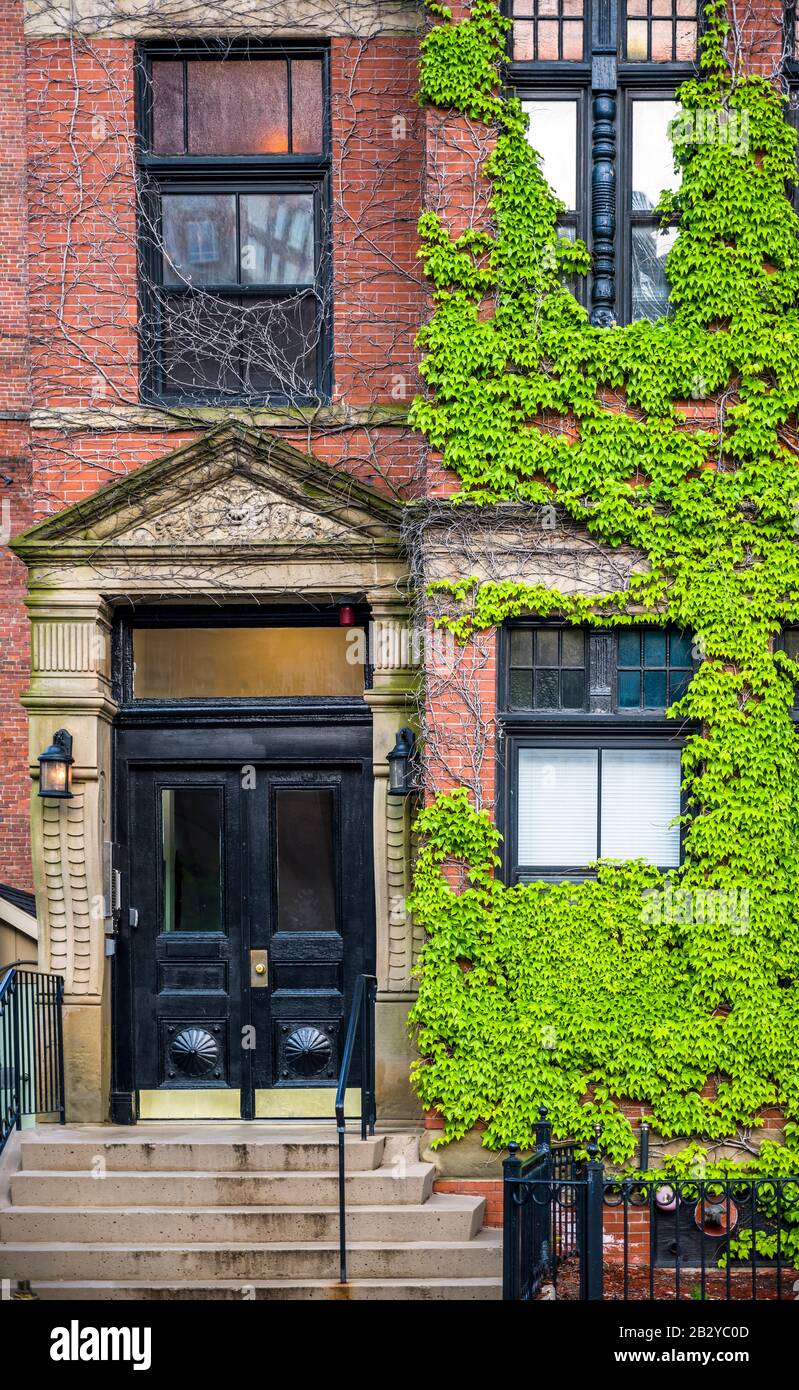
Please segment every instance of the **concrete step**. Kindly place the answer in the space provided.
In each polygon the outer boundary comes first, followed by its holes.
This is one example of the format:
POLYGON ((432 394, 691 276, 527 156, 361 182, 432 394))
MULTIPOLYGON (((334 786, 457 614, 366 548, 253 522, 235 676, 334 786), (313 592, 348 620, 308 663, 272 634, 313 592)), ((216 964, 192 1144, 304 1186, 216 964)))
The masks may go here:
POLYGON ((221 1300, 244 1301, 298 1300, 355 1301, 378 1300, 407 1301, 495 1301, 501 1299, 502 1281, 500 1277, 447 1279, 356 1279, 343 1286, 331 1280, 287 1280, 280 1282, 252 1281, 243 1290, 241 1282, 225 1280, 205 1284, 197 1282, 172 1283, 154 1282, 35 1282, 33 1288, 42 1300, 141 1301, 212 1301, 221 1300))
MULTIPOLYGON (((308 1209, 338 1206, 338 1178, 333 1172, 293 1171, 242 1173, 238 1172, 110 1170, 93 1177, 79 1170, 22 1171, 11 1178, 11 1199, 14 1206, 63 1208, 66 1204, 85 1210, 101 1207, 143 1207, 284 1206, 308 1209)), ((422 1204, 432 1192, 434 1169, 431 1164, 405 1163, 373 1170, 348 1172, 346 1180, 347 1204, 379 1206, 403 1203, 422 1204)))
MULTIPOLYGON (((0 1211, 0 1240, 12 1243, 48 1242, 53 1243, 174 1244, 314 1241, 335 1242, 338 1238, 338 1208, 258 1207, 126 1207, 122 1208, 32 1207, 16 1206, 0 1211)), ((349 1241, 467 1241, 482 1228, 485 1199, 469 1195, 432 1195, 428 1202, 374 1206, 352 1206, 347 1213, 347 1233, 349 1241)))
MULTIPOLYGON (((226 1139, 204 1133, 196 1137, 171 1130, 166 1134, 148 1132, 145 1138, 140 1132, 141 1127, 116 1130, 113 1138, 104 1137, 103 1127, 84 1127, 79 1131, 59 1133, 58 1138, 38 1137, 21 1140, 21 1165, 24 1170, 49 1170, 94 1173, 98 1171, 203 1171, 238 1170, 249 1172, 337 1171, 338 1145, 336 1135, 289 1131, 286 1137, 271 1132, 263 1137, 254 1136, 251 1126, 246 1138, 226 1139)), ((372 1170, 380 1166, 386 1139, 381 1135, 363 1141, 354 1137, 345 1139, 347 1171, 372 1170)))
MULTIPOLYGON (((12 1280, 28 1279, 34 1282, 173 1282, 259 1281, 269 1283, 279 1280, 336 1280, 338 1265, 338 1245, 333 1243, 213 1244, 131 1246, 109 1243, 13 1243, 0 1246, 0 1277, 12 1280)), ((348 1242, 348 1271, 351 1279, 404 1280, 499 1278, 501 1274, 501 1239, 499 1231, 486 1229, 469 1241, 348 1242)))

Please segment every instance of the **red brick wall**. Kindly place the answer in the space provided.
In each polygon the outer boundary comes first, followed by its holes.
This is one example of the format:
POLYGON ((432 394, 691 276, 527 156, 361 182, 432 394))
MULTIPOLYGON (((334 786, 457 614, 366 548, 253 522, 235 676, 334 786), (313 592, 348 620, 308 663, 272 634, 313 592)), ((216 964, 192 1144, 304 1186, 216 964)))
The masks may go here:
POLYGON ((76 406, 123 403, 137 399, 136 293, 136 204, 133 178, 134 90, 133 42, 125 40, 92 39, 90 47, 61 38, 33 43, 28 50, 27 77, 30 231, 32 251, 31 288, 31 329, 33 337, 33 396, 35 406, 76 406))
POLYGON ((443 1179, 435 1181, 433 1186, 435 1192, 464 1194, 484 1197, 486 1202, 484 1221, 486 1227, 503 1227, 503 1184, 501 1179, 492 1180, 486 1179, 443 1179))
MULTIPOLYGON (((24 42, 21 0, 7 0, 0 16, 0 76, 5 99, 0 114, 0 411, 0 508, 15 535, 37 518, 80 500, 107 482, 187 443, 196 433, 177 422, 153 428, 43 428, 40 416, 30 438, 29 409, 125 407, 138 404, 136 213, 133 160, 134 108, 134 45, 129 39, 97 38, 72 42, 66 37, 24 42)), ((335 39, 331 44, 334 236, 334 400, 350 405, 406 407, 417 390, 415 336, 427 302, 416 254, 416 228, 423 178, 423 116, 415 100, 417 48, 414 39, 385 36, 366 41, 335 39)), ((28 682, 29 660, 26 612, 22 605, 25 571, 3 545, 0 560, 0 882, 30 887, 27 742, 20 697, 28 682)), ((345 420, 334 427, 284 428, 289 441, 391 495, 420 487, 422 445, 402 425, 371 427, 345 420)))
POLYGON ((424 316, 427 298, 420 276, 416 227, 422 203, 422 165, 423 113, 414 100, 418 46, 415 39, 384 37, 369 41, 335 39, 331 46, 335 264, 334 269, 334 330, 336 361, 336 397, 358 405, 378 399, 400 405, 410 402, 419 387, 413 337, 424 316))
POLYGON ((428 705, 425 735, 426 754, 431 786, 442 791, 465 785, 476 800, 492 809, 494 804, 496 788, 497 636, 495 631, 477 634, 467 645, 454 648, 454 659, 449 659, 446 647, 433 645, 437 637, 427 644, 433 654, 427 681, 428 705))
POLYGON ((27 743, 25 716, 18 699, 27 682, 28 658, 27 617, 21 601, 24 593, 24 568, 5 547, 6 533, 23 529, 30 521, 29 384, 29 340, 27 294, 27 260, 26 157, 24 54, 21 1, 8 0, 0 9, 0 187, 0 799, 0 881, 19 887, 30 887, 28 812, 27 743))
MULTIPOLYGON (((35 252, 31 282, 34 404, 39 407, 132 405, 138 403, 136 213, 133 173, 134 93, 134 45, 129 40, 91 40, 89 48, 58 38, 30 45, 27 63, 31 239, 35 252)), ((416 224, 420 204, 422 115, 414 101, 416 48, 414 40, 386 37, 368 41, 334 40, 331 45, 334 272, 334 399, 354 406, 406 406, 418 388, 413 340, 423 315, 425 295, 416 256, 416 224)), ((113 477, 185 442, 186 431, 125 433, 110 429, 82 436, 37 430, 33 479, 38 512, 48 512, 79 499, 113 477)), ((291 441, 387 492, 410 488, 420 474, 421 446, 401 428, 368 429, 345 424, 334 429, 287 430, 291 441)))

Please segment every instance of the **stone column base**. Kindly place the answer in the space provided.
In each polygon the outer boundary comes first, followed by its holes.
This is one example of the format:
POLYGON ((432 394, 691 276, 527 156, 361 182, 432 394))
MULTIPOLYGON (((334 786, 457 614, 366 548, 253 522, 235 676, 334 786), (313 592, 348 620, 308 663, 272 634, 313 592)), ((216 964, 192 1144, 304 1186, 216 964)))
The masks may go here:
POLYGON ((414 1056, 414 1049, 408 1033, 407 1018, 415 997, 411 994, 396 994, 378 992, 375 1021, 377 1117, 380 1122, 409 1121, 420 1123, 422 1116, 421 1104, 410 1086, 409 1072, 414 1056))
POLYGON ((109 1120, 110 1062, 110 1023, 108 1006, 104 1004, 79 1005, 65 1004, 63 1011, 66 1119, 67 1123, 103 1123, 109 1120))

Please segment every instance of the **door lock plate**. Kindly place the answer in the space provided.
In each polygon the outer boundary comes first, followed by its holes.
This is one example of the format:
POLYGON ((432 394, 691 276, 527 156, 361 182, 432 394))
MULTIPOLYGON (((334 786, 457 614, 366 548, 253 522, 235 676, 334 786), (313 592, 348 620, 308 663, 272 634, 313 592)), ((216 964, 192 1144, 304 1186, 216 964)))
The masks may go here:
POLYGON ((255 949, 250 951, 250 983, 253 988, 266 988, 269 982, 268 961, 268 952, 263 949, 255 949))

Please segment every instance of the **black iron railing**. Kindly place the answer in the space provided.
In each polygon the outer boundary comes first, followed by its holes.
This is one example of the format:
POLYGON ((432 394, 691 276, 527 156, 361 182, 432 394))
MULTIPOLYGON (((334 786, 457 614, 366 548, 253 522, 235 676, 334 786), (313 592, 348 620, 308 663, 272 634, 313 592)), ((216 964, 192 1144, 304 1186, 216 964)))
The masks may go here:
POLYGON ((606 1267, 606 1281, 618 1299, 726 1301, 795 1299, 799 1293, 799 1175, 783 1177, 746 1176, 606 1179, 602 1184, 603 1223, 621 1261, 606 1267))
POLYGON ((576 1153, 574 1143, 551 1143, 551 1129, 542 1106, 534 1152, 523 1159, 514 1143, 504 1164, 504 1250, 503 1297, 508 1300, 531 1300, 540 1296, 545 1283, 554 1285, 558 1296, 577 1300, 776 1300, 797 1298, 799 1289, 799 1176, 654 1177, 650 1176, 613 1177, 605 1174, 596 1143, 576 1153))
POLYGON ((21 1128, 23 1116, 56 1116, 64 1124, 64 1088, 62 1020, 63 978, 19 967, 35 963, 23 961, 0 969, 0 1152, 14 1128, 21 1128))
POLYGON ((561 1265, 570 1258, 579 1261, 579 1299, 601 1300, 602 1240, 601 1184, 602 1167, 598 1160, 598 1148, 590 1147, 584 1160, 579 1159, 574 1143, 551 1143, 551 1128, 545 1108, 541 1107, 534 1152, 522 1160, 518 1144, 511 1144, 503 1167, 504 1229, 503 1252, 503 1299, 529 1301, 538 1297, 544 1283, 556 1284, 561 1265))
POLYGON ((335 1112, 338 1143, 339 1247, 339 1274, 342 1285, 347 1282, 346 1232, 345 1109, 346 1093, 358 1035, 360 1032, 360 1092, 360 1132, 362 1140, 374 1133, 376 1116, 374 1034, 375 1003, 377 987, 376 976, 360 974, 356 979, 341 1063, 335 1101, 335 1112))

